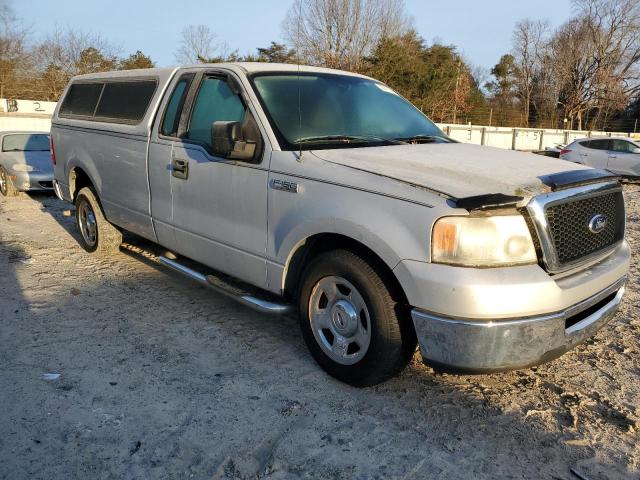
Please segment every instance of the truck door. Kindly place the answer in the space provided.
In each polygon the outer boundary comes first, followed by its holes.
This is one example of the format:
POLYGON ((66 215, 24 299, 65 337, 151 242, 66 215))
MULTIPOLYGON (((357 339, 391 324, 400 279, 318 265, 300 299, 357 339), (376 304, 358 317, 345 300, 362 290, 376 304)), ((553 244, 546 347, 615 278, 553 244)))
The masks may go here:
MULTIPOLYGON (((225 74, 207 73, 196 76, 182 116, 180 137, 174 140, 170 158, 171 222, 175 238, 175 250, 181 254, 257 286, 263 286, 266 281, 266 263, 268 160, 257 163, 235 161, 215 156, 211 149, 211 124, 216 121, 242 121, 248 113, 248 107, 229 84, 225 74)), ((262 157, 268 159, 269 151, 262 157)))
POLYGON ((176 249, 175 236, 173 226, 173 214, 171 188, 171 167, 170 162, 174 141, 177 137, 183 107, 196 73, 187 71, 175 79, 167 90, 170 94, 161 103, 159 112, 152 130, 148 153, 148 160, 151 212, 152 219, 158 242, 163 246, 170 249, 176 249))

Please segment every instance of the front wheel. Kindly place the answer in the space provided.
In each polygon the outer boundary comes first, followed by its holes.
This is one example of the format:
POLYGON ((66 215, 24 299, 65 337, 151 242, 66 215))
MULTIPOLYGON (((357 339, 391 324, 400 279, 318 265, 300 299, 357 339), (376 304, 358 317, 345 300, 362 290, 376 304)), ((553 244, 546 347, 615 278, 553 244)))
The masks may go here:
POLYGON ((122 241, 122 233, 113 225, 107 221, 102 210, 101 206, 93 189, 89 187, 84 187, 78 192, 75 203, 76 207, 76 222, 81 234, 81 239, 80 244, 86 251, 91 253, 95 252, 101 254, 109 254, 118 252, 122 241))
POLYGON ((16 196, 18 192, 12 182, 5 168, 0 166, 0 195, 7 197, 12 196, 16 196))
POLYGON ((363 387, 377 384, 390 378, 403 369, 414 354, 416 346, 415 334, 404 307, 382 276, 364 259, 349 251, 339 250, 322 254, 313 260, 304 272, 299 304, 302 334, 309 349, 320 366, 333 376, 354 386, 363 387))

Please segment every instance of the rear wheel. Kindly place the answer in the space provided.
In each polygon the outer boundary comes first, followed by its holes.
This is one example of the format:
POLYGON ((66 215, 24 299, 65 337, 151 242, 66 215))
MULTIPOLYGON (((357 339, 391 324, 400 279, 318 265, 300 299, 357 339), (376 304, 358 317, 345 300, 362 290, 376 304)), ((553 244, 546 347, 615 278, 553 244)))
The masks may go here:
POLYGON ((393 294, 392 290, 370 263, 352 252, 340 250, 319 255, 305 270, 299 302, 301 326, 303 336, 313 356, 323 369, 336 378, 352 385, 362 387, 377 384, 393 376, 403 369, 414 354, 416 346, 415 335, 403 306, 393 294))
POLYGON ((9 177, 8 173, 4 167, 0 167, 0 194, 6 197, 12 196, 16 196, 18 193, 9 177))
POLYGON ((89 253, 95 252, 101 254, 109 254, 118 252, 122 241, 122 233, 113 225, 107 221, 101 207, 96 195, 92 188, 88 187, 84 187, 78 193, 75 201, 76 209, 76 221, 81 234, 81 245, 89 253))

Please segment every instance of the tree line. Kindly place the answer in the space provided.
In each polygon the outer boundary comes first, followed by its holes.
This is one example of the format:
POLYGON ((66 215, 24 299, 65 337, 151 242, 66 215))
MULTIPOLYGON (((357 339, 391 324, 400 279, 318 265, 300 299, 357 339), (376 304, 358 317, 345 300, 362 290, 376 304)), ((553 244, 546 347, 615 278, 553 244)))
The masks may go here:
MULTIPOLYGON (((244 54, 232 49, 207 25, 191 25, 183 29, 174 55, 178 64, 191 64, 203 62, 246 61, 297 63, 343 69, 368 75, 385 82, 438 122, 509 126, 629 131, 640 130, 636 120, 640 115, 640 3, 636 0, 572 0, 573 15, 554 30, 542 19, 524 19, 515 24, 511 47, 490 71, 475 66, 453 46, 436 41, 428 43, 418 34, 402 0, 294 0, 282 23, 283 40, 244 54)), ((119 69, 147 68, 155 65, 152 59, 140 51, 124 56, 108 41, 98 35, 77 29, 59 29, 37 41, 13 13, 7 0, 0 0, 0 97, 57 100, 69 79, 77 74, 119 69)))
POLYGON ((586 129, 615 129, 626 131, 637 129, 637 119, 640 112, 639 94, 640 90, 640 3, 636 0, 573 0, 575 16, 554 30, 550 29, 547 22, 529 19, 518 22, 515 27, 511 52, 504 54, 491 72, 494 79, 486 84, 491 105, 495 107, 499 123, 586 129))
POLYGON ((31 31, 15 15, 9 3, 5 0, 0 2, 0 98, 18 98, 57 101, 69 80, 73 76, 81 74, 120 69, 152 68, 155 64, 150 58, 140 51, 124 56, 120 56, 117 48, 97 34, 85 32, 80 29, 60 28, 40 39, 34 39, 31 31))

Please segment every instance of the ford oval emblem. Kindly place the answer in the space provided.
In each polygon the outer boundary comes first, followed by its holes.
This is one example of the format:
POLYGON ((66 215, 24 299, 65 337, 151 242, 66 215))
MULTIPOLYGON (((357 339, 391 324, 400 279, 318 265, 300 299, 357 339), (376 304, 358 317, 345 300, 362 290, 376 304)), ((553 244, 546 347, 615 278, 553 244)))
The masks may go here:
POLYGON ((607 226, 608 220, 606 216, 601 214, 598 214, 591 218, 588 225, 590 231, 595 234, 601 233, 607 226))

